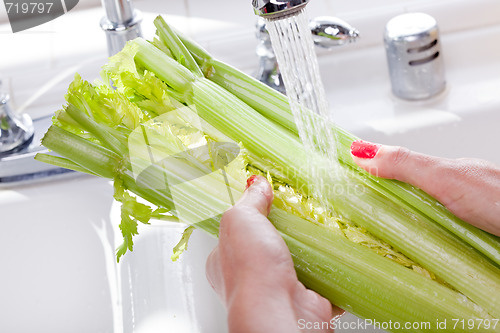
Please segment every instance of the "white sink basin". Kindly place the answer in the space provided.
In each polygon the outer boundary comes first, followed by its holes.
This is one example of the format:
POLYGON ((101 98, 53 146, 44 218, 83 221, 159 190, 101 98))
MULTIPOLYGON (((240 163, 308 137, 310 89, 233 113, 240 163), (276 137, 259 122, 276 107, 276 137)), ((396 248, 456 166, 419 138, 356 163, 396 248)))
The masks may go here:
POLYGON ((0 332, 120 332, 121 321, 124 317, 124 332, 131 332, 131 327, 136 327, 136 332, 158 332, 150 325, 161 323, 161 327, 175 327, 177 332, 206 332, 200 327, 212 327, 215 332, 224 332, 224 310, 205 278, 204 268, 207 255, 216 243, 214 239, 200 232, 195 233, 188 252, 175 263, 169 260, 172 249, 180 238, 183 226, 154 223, 152 227, 140 228, 141 237, 136 240, 136 251, 129 253, 119 265, 115 265, 114 250, 120 240, 120 235, 115 235, 113 230, 119 223, 119 206, 112 200, 113 188, 109 181, 84 175, 73 178, 42 184, 0 191, 0 210, 2 214, 0 240, 1 261, 3 273, 0 277, 2 296, 0 300, 0 332), (123 316, 116 298, 123 294, 123 316), (120 276, 122 293, 118 289, 116 276, 120 276), (130 295, 136 303, 132 305, 130 295), (150 304, 139 303, 147 300, 150 304))
MULTIPOLYGON (((112 201, 112 187, 108 181, 87 176, 80 176, 64 180, 0 190, 0 260, 3 272, 0 276, 0 332, 122 332, 130 332, 133 326, 137 332, 156 332, 154 327, 167 327, 176 332, 226 332, 225 311, 206 281, 204 269, 206 257, 217 241, 199 232, 194 234, 189 250, 175 264, 169 261, 171 250, 180 236, 181 228, 174 225, 156 225, 141 228, 134 253, 126 255, 118 269, 114 262, 114 249, 120 235, 115 235, 119 217, 118 205, 112 201), (115 301, 123 294, 123 315, 115 301), (117 276, 122 286, 116 286, 117 276), (131 294, 136 303, 131 304, 131 294)), ((497 25, 480 26, 468 31, 451 31, 442 35, 441 41, 447 71, 448 87, 442 95, 424 102, 409 102, 396 99, 391 93, 384 51, 381 42, 347 47, 333 52, 321 52, 320 64, 331 107, 339 124, 362 138, 388 144, 403 145, 422 152, 449 157, 476 157, 488 159, 500 164, 500 155, 492 154, 500 140, 500 44, 491 42, 500 39, 500 16, 497 25)), ((77 56, 71 52, 50 65, 40 66, 39 62, 15 62, 7 74, 12 77, 16 101, 19 107, 39 90, 41 96, 24 108, 36 118, 59 109, 74 68, 87 58, 86 65, 79 69, 89 81, 98 76, 98 67, 105 59, 105 38, 98 28, 81 35, 79 50, 88 50, 88 54, 77 56), (39 89, 46 82, 52 82, 50 89, 39 89)), ((183 25, 217 57, 249 72, 256 67, 255 44, 252 27, 198 20, 185 21, 181 18, 173 18, 178 25, 183 25)), ((97 22, 101 14, 100 10, 90 10, 71 17, 84 23, 90 20, 97 22)), ((145 15, 145 35, 151 37, 153 15, 145 15)))

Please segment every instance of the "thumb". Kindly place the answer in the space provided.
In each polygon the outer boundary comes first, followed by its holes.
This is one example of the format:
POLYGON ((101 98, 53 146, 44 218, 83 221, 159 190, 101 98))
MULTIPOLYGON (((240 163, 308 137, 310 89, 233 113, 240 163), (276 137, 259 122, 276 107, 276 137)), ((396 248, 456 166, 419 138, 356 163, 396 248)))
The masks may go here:
POLYGON ((446 159, 431 156, 414 152, 404 147, 380 145, 360 140, 352 142, 351 149, 351 153, 356 164, 368 172, 378 177, 385 178, 394 179, 411 184, 422 189, 432 195, 434 182, 433 180, 438 174, 435 169, 446 164, 446 159))
POLYGON ((270 212, 271 206, 273 199, 273 191, 270 184, 265 178, 261 176, 254 175, 247 179, 247 185, 246 190, 242 196, 239 200, 235 205, 237 207, 241 207, 243 206, 248 208, 255 209, 263 215, 267 216, 270 212))
POLYGON ((247 188, 243 195, 235 205, 223 214, 220 222, 219 233, 219 244, 210 256, 207 262, 207 277, 214 288, 224 301, 228 302, 233 292, 237 291, 238 286, 245 281, 263 281, 272 282, 274 274, 280 270, 276 267, 286 267, 287 274, 293 272, 293 262, 284 241, 267 217, 271 208, 273 197, 272 187, 263 176, 251 176, 247 182, 247 188))
POLYGON ((498 216, 500 212, 500 205, 497 200, 500 196, 500 168, 486 161, 473 159, 462 159, 454 160, 430 156, 414 152, 402 147, 388 146, 357 140, 351 144, 351 153, 356 164, 373 175, 384 178, 396 179, 410 184, 423 190, 443 204, 453 213, 462 219, 486 231, 496 235, 500 235, 500 226, 498 222, 498 216))

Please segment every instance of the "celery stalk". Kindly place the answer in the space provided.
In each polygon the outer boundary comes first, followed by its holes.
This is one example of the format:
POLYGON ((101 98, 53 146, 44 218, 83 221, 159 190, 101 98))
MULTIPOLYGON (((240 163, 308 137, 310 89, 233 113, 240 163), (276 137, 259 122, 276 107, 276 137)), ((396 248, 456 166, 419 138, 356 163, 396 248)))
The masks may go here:
MULTIPOLYGON (((70 88, 67 98, 71 105, 60 112, 41 143, 61 155, 63 159, 39 156, 43 160, 113 179, 115 183, 115 198, 122 203, 122 231, 124 241, 117 251, 118 257, 133 249, 132 237, 137 233, 137 226, 168 212, 170 217, 187 222, 216 236, 220 214, 210 214, 212 209, 221 212, 230 207, 234 196, 241 194, 247 170, 259 169, 275 181, 298 194, 307 196, 312 179, 302 169, 306 155, 297 135, 285 97, 269 89, 233 68, 211 59, 204 51, 183 37, 178 38, 163 20, 157 19, 160 48, 141 39, 132 41, 104 67, 103 76, 114 81, 116 91, 102 83, 93 86, 76 77, 70 88), (241 144, 244 152, 228 165, 223 178, 213 162, 199 148, 229 141, 241 144), (132 140, 138 131, 144 136, 145 144, 132 140), (181 103, 187 105, 185 113, 174 111, 181 103), (146 200, 148 204, 138 202, 132 193, 146 200), (187 58, 187 49, 193 54, 193 61, 187 58), (208 79, 199 75, 198 64, 208 79)), ((296 211, 285 201, 274 207, 269 217, 289 246, 299 278, 309 287, 319 292, 336 304, 362 317, 383 321, 411 322, 465 319, 500 317, 500 269, 488 259, 497 256, 486 248, 495 248, 497 239, 477 231, 467 237, 461 223, 442 207, 430 208, 425 205, 436 202, 422 192, 402 183, 378 179, 363 172, 352 163, 348 149, 353 137, 339 129, 339 154, 343 177, 327 178, 327 185, 363 189, 354 195, 347 192, 329 198, 330 208, 337 212, 341 223, 361 226, 386 244, 437 276, 433 279, 413 271, 368 248, 369 244, 357 243, 332 225, 320 221, 316 214, 296 211), (482 254, 468 244, 473 244, 488 253, 482 254)), ((324 157, 318 154, 317 158, 320 162, 324 157)))
POLYGON ((73 105, 69 104, 66 109, 66 113, 72 118, 78 121, 84 129, 96 136, 96 138, 105 143, 109 146, 112 151, 120 155, 127 154, 127 148, 126 144, 117 138, 121 136, 117 131, 100 124, 91 119, 87 117, 78 109, 73 105))
MULTIPOLYGON (((445 280, 482 306, 496 305, 492 308, 500 308, 500 295, 496 297, 491 295, 491 290, 500 291, 500 270, 470 248, 466 243, 443 231, 441 226, 413 206, 411 201, 415 196, 411 191, 393 194, 370 180, 375 179, 365 176, 357 176, 356 169, 350 173, 351 179, 344 184, 344 188, 353 188, 357 186, 364 186, 364 192, 356 196, 340 195, 331 199, 331 204, 343 216, 362 226, 375 235, 385 240, 406 255, 445 280), (454 264, 462 267, 458 271, 454 269, 454 264)), ((294 178, 281 180, 299 188, 307 193, 307 184, 312 181, 304 178, 300 171, 306 155, 297 140, 292 140, 287 131, 274 127, 272 121, 254 116, 254 121, 246 116, 252 114, 249 105, 241 106, 238 100, 229 98, 229 94, 215 84, 211 85, 203 80, 195 80, 191 102, 196 105, 200 116, 217 127, 226 135, 238 142, 242 142, 254 154, 268 158, 273 155, 272 159, 292 173, 294 178), (275 147, 282 149, 290 147, 294 152, 287 151, 282 155, 283 150, 275 151, 275 147), (218 101, 231 101, 225 105, 218 101), (244 118, 244 128, 240 125, 244 118), (284 143, 280 138, 286 138, 284 143)), ((237 92, 248 90, 248 99, 255 95, 253 91, 262 88, 262 84, 256 84, 254 90, 246 86, 237 92)), ((227 78, 223 67, 207 71, 227 78)), ((348 164, 346 156, 341 160, 350 167, 353 163, 348 164)), ((401 187, 387 186, 396 190, 401 187)), ((206 62, 201 66, 206 70, 206 62)), ((246 74, 239 73, 240 78, 246 74)), ((493 313, 500 315, 495 309, 493 313)))
MULTIPOLYGON (((379 256, 361 246, 353 246, 348 240, 324 231, 323 227, 311 224, 293 216, 275 216, 284 214, 278 211, 272 211, 270 218, 274 224, 282 233, 285 240, 290 247, 300 247, 302 251, 291 251, 299 275, 304 283, 315 290, 323 290, 323 294, 332 293, 328 297, 355 314, 364 318, 376 318, 380 321, 406 321, 407 317, 402 317, 399 309, 403 308, 414 315, 411 321, 415 322, 429 320, 434 324, 437 320, 460 318, 478 310, 473 303, 465 301, 462 295, 428 279, 421 279, 419 275, 379 256), (414 301, 409 303, 407 299, 399 299, 396 295, 405 294, 411 292, 414 301), (376 288, 364 288, 365 285, 374 286, 373 276, 377 276, 376 288), (355 283, 345 283, 344 274, 348 275, 355 283), (350 306, 353 301, 365 306, 354 307, 350 306), (335 285, 335 291, 330 288, 331 284, 335 285)), ((481 316, 480 311, 476 315, 481 316)))
MULTIPOLYGON (((215 59, 198 44, 180 32, 176 31, 176 33, 179 38, 191 53, 204 73, 205 77, 216 83, 236 96, 261 114, 293 132, 298 136, 298 131, 293 118, 289 105, 287 97, 235 68, 229 65, 215 59)), ((165 39, 161 38, 159 39, 166 43, 165 39)))
MULTIPOLYGON (((428 321, 432 323, 454 318, 481 318, 490 319, 489 315, 459 294, 437 283, 387 260, 360 246, 355 246, 343 237, 330 234, 324 227, 314 225, 302 219, 274 207, 269 217, 281 233, 289 246, 296 264, 298 274, 307 286, 314 288, 343 307, 363 317, 380 321, 396 321, 402 325, 406 322, 428 321), (378 276, 375 281, 372 276, 378 276), (389 283, 392 288, 386 288, 389 283), (366 285, 372 286, 367 290, 366 285), (400 311, 403 306, 405 311, 400 311)), ((155 190, 138 186, 130 172, 126 171, 119 176, 127 187, 151 203, 164 206, 171 199, 161 190, 155 190)), ((188 201, 195 211, 202 207, 217 204, 218 199, 214 194, 222 189, 215 189, 224 185, 220 183, 214 186, 205 186, 210 191, 204 195, 199 192, 186 191, 184 199, 188 201)), ((195 226, 212 234, 217 234, 218 217, 194 224, 195 226)), ((164 178, 157 173, 150 172, 151 182, 155 183, 164 178)), ((79 163, 91 165, 94 154, 87 154, 88 161, 79 163)), ((160 172, 171 173, 169 169, 160 172)))
POLYGON ((72 133, 66 131, 56 126, 51 126, 44 136, 42 143, 44 146, 64 156, 67 156, 70 160, 83 168, 89 170, 103 178, 113 178, 115 171, 118 167, 120 158, 117 154, 99 145, 84 139, 72 133))
MULTIPOLYGON (((493 308, 500 309, 500 270, 492 265, 475 251, 453 236, 443 231, 441 227, 436 225, 423 214, 394 203, 387 197, 364 184, 363 178, 352 172, 350 180, 338 179, 332 187, 341 183, 341 188, 350 189, 363 185, 363 190, 355 196, 342 194, 331 198, 330 203, 340 215, 362 226, 375 235, 383 239, 409 257, 442 278, 482 306, 490 306, 494 304, 493 308), (499 291, 498 295, 492 295, 491 290, 499 291), (460 271, 455 269, 455 265, 460 267, 460 271)), ((231 100, 230 104, 222 105, 217 101, 226 100, 227 96, 218 89, 208 89, 213 85, 198 80, 193 90, 193 98, 200 116, 207 121, 212 123, 225 134, 238 142, 243 142, 246 148, 255 154, 272 160, 290 173, 294 177, 281 180, 307 192, 308 184, 313 182, 300 172, 306 156, 302 146, 297 141, 290 138, 287 131, 277 129, 268 119, 255 117, 246 120, 248 109, 238 107, 238 100, 231 100), (244 129, 240 125, 243 118, 244 129)), ((496 314, 500 316, 500 311, 496 314)))
POLYGON ((204 76, 202 72, 191 54, 170 27, 164 20, 160 15, 153 21, 157 29, 157 33, 162 40, 166 40, 170 50, 175 57, 178 62, 181 63, 187 68, 194 74, 199 77, 204 76))
MULTIPOLYGON (((434 221, 438 223, 458 237, 466 242, 485 255, 500 267, 500 238, 483 231, 461 220, 452 214, 441 204, 424 192, 417 189, 408 184, 377 178, 362 171, 355 165, 349 153, 349 148, 352 142, 358 138, 336 126, 337 138, 340 145, 338 152, 339 158, 347 165, 364 174, 366 178, 371 180, 370 185, 376 190, 387 196, 399 199, 420 211, 434 221)), ((192 53, 208 79, 223 87, 269 119, 291 131, 298 137, 298 132, 286 96, 276 91, 262 83, 236 69, 213 58, 200 46, 181 33, 177 32, 178 36, 192 53)))
POLYGON ((50 155, 46 154, 42 154, 38 153, 35 157, 35 159, 41 162, 53 165, 62 168, 68 169, 79 172, 84 173, 90 174, 96 176, 100 176, 93 172, 79 165, 68 159, 57 156, 50 155))
POLYGON ((139 65, 142 65, 147 68, 153 67, 156 75, 161 79, 169 82, 169 85, 177 91, 185 91, 189 90, 190 84, 194 79, 194 75, 189 70, 184 67, 179 65, 177 62, 166 55, 160 50, 142 39, 139 38, 135 40, 135 44, 137 47, 137 52, 135 56, 135 59, 139 65))

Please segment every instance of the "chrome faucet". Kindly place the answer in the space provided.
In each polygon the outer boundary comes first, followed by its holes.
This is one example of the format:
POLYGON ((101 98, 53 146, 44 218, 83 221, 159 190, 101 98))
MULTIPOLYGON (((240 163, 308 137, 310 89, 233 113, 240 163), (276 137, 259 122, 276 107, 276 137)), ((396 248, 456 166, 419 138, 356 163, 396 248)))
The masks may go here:
MULTIPOLYGON (((324 17, 317 17, 311 20, 309 24, 315 45, 321 48, 330 49, 343 45, 355 42, 359 35, 358 30, 339 18, 326 16, 324 17)), ((280 74, 279 69, 266 26, 266 19, 259 17, 256 25, 257 31, 256 35, 259 41, 256 52, 259 57, 259 66, 256 74, 256 78, 274 89, 279 91, 285 94, 285 89, 283 81, 280 74)))
POLYGON ((51 116, 42 117, 32 120, 28 114, 21 114, 16 112, 12 104, 8 93, 9 89, 2 84, 2 78, 0 78, 0 189, 13 186, 24 183, 39 181, 44 178, 57 176, 60 177, 71 174, 70 170, 65 169, 40 162, 35 160, 34 157, 38 152, 51 153, 45 148, 40 145, 40 141, 43 135, 47 130, 51 123, 51 116))
POLYGON ((266 26, 266 21, 262 18, 258 18, 256 25, 257 30, 256 35, 259 41, 256 51, 259 58, 259 66, 255 75, 257 79, 274 89, 282 93, 285 93, 285 88, 279 69, 276 58, 266 26))
POLYGON ((31 143, 34 132, 32 120, 27 114, 18 114, 11 108, 9 95, 4 87, 0 77, 0 157, 19 151, 31 143))
MULTIPOLYGON (((53 154, 40 145, 40 140, 51 124, 51 117, 41 117, 33 120, 26 114, 17 114, 9 101, 8 89, 2 88, 2 82, 0 77, 0 188, 18 185, 55 177, 61 177, 77 174, 68 170, 37 161, 33 157, 38 153, 53 154)), ((113 55, 121 50, 127 41, 141 36, 141 15, 139 11, 134 10, 130 0, 101 0, 107 16, 101 20, 101 27, 106 33, 109 55, 113 55)))
MULTIPOLYGON (((0 188, 54 176, 61 177, 67 174, 74 174, 69 170, 35 161, 34 157, 38 152, 49 153, 46 149, 38 144, 41 138, 51 124, 51 117, 42 117, 31 121, 27 115, 19 115, 13 111, 6 91, 2 94, 1 81, 0 77, 0 188)), ((105 31, 108 45, 108 54, 112 55, 120 51, 128 40, 141 36, 141 13, 134 9, 130 0, 101 0, 107 15, 100 21, 101 28, 105 31)), ((357 31, 342 21, 322 18, 317 18, 310 23, 311 31, 314 36, 315 43, 319 46, 328 48, 332 46, 345 44, 355 40, 358 36, 357 31)), ((284 87, 264 22, 259 22, 258 27, 258 34, 260 42, 258 52, 261 62, 259 69, 259 79, 279 90, 284 92, 284 87)), ((287 3, 285 11, 288 11, 288 4, 295 4, 298 8, 310 0, 290 0, 286 1, 266 0, 254 0, 255 3, 265 2, 278 3, 277 9, 283 9, 281 3, 287 3)), ((296 8, 291 8, 291 13, 296 8)), ((270 11, 275 7, 271 6, 270 11)))
POLYGON ((108 45, 108 52, 110 56, 116 54, 122 49, 126 42, 142 35, 140 24, 142 20, 142 16, 140 11, 134 9, 131 0, 102 0, 102 4, 106 14, 102 19, 100 23, 101 28, 105 31, 108 45))

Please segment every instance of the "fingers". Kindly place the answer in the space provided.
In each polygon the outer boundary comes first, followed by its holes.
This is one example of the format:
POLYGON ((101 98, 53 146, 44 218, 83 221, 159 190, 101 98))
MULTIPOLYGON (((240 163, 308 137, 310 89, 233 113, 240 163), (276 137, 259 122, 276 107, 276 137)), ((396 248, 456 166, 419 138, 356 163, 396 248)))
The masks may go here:
POLYGON ((239 201, 223 215, 220 223, 219 236, 219 244, 210 256, 207 262, 207 276, 210 282, 225 304, 228 310, 228 323, 231 332, 262 332, 272 330, 273 326, 275 332, 293 332, 296 325, 288 291, 298 282, 291 257, 285 242, 267 218, 272 203, 273 195, 272 188, 264 177, 251 177, 248 182, 249 186, 239 201))
POLYGON ((356 140, 351 146, 351 153, 356 164, 370 173, 379 177, 399 180, 405 182, 409 183, 422 189, 425 191, 432 190, 431 186, 434 185, 428 181, 436 175, 436 169, 445 164, 445 159, 430 156, 410 151, 409 149, 402 147, 380 145, 360 140, 356 140))
POLYGON ((267 218, 272 204, 273 194, 272 188, 264 177, 250 177, 248 182, 249 186, 239 201, 221 217, 219 232, 219 245, 210 256, 207 262, 207 277, 214 288, 226 303, 230 300, 232 292, 237 288, 238 283, 246 280, 251 281, 259 281, 263 283, 272 283, 271 274, 274 269, 281 274, 291 274, 295 276, 292 260, 285 243, 274 227, 267 218))
POLYGON ((417 153, 403 147, 381 145, 359 140, 352 142, 351 149, 351 153, 356 164, 368 172, 378 177, 398 180, 404 182, 408 183, 423 190, 444 204, 450 201, 448 188, 454 181, 452 175, 445 173, 450 164, 450 160, 417 153))
POLYGON ((430 156, 414 152, 402 147, 380 145, 364 141, 358 140, 351 145, 351 153, 356 164, 373 175, 386 178, 399 180, 413 185, 428 193, 439 201, 458 217, 484 230, 496 235, 500 235, 500 224, 497 217, 500 213, 500 168, 488 162, 474 159, 462 159, 454 160, 430 156))
MULTIPOLYGON (((298 283, 293 297, 296 316, 297 318, 306 319, 310 322, 329 322, 333 318, 339 318, 344 314, 344 310, 332 305, 328 300, 310 289, 305 288, 303 284, 298 283)), ((320 332, 327 332, 331 333, 334 331, 327 329, 320 332)), ((311 330, 311 332, 318 332, 318 330, 311 330)), ((309 332, 308 330, 304 330, 305 332, 309 332)))
POLYGON ((230 332, 298 332, 298 318, 304 319, 309 322, 328 321, 332 318, 332 307, 329 301, 312 291, 308 290, 298 281, 291 256, 286 244, 267 217, 271 207, 273 196, 272 188, 264 177, 251 177, 248 182, 248 187, 241 199, 222 216, 219 232, 219 244, 207 259, 207 278, 228 308, 228 323, 230 332))

